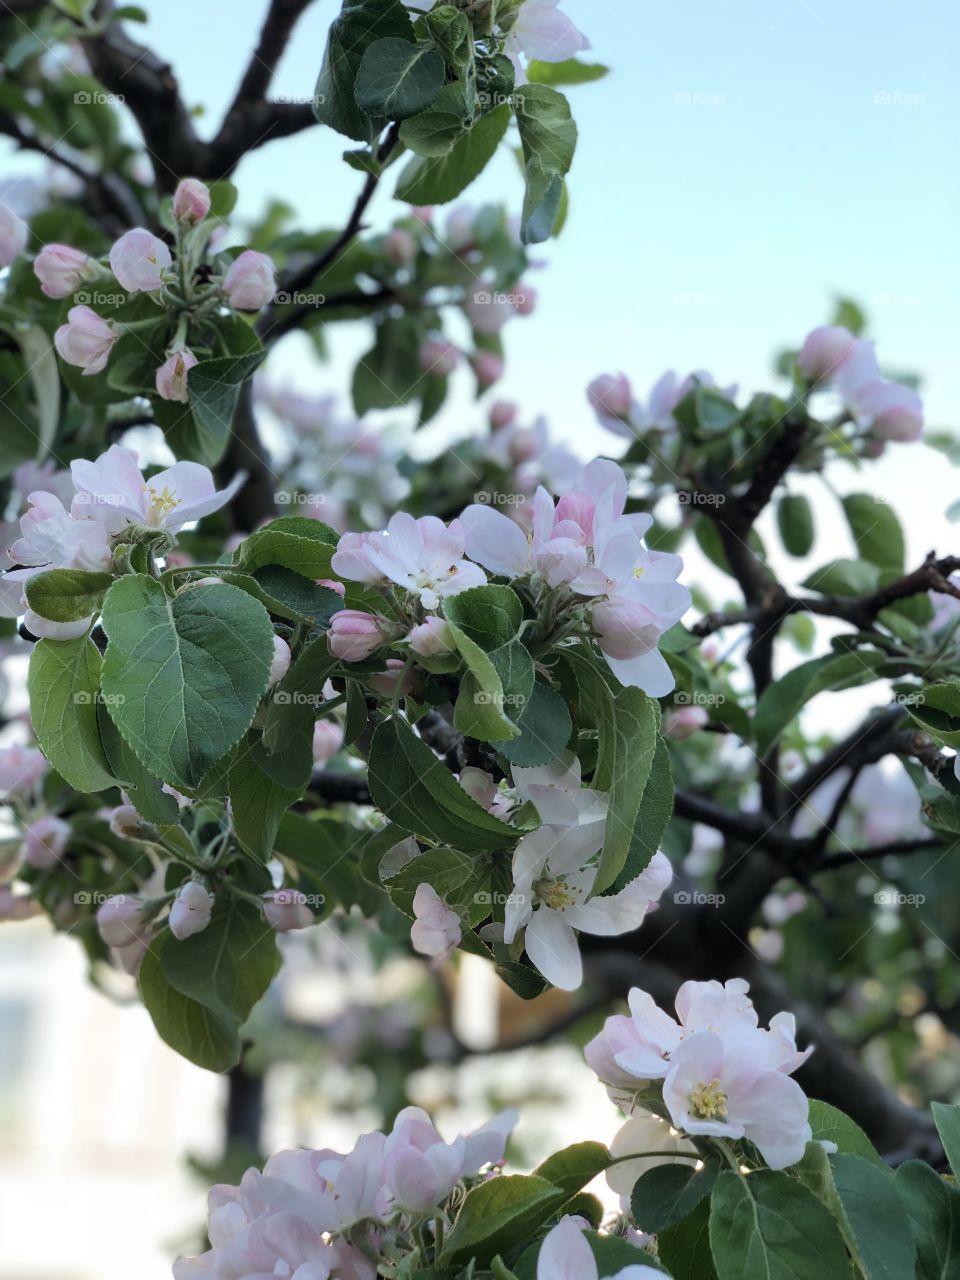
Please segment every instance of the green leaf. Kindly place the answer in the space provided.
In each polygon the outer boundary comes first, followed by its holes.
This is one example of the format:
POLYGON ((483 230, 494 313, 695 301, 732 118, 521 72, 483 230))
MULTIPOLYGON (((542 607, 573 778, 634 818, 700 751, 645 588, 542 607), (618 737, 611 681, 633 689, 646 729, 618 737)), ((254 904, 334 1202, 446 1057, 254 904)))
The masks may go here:
POLYGON ((469 128, 472 119, 461 82, 454 82, 443 86, 430 107, 414 117, 404 120, 400 130, 400 139, 403 145, 420 156, 431 158, 441 157, 448 154, 469 128))
POLYGON ((193 788, 246 732, 268 683, 273 651, 273 628, 265 609, 241 589, 224 584, 191 587, 170 599, 159 582, 144 575, 131 575, 114 582, 103 604, 102 624, 109 640, 101 677, 106 707, 128 745, 151 773, 182 788, 193 788))
POLYGON ((524 830, 509 825, 488 813, 468 795, 433 752, 415 733, 404 719, 395 716, 377 727, 372 740, 369 758, 369 787, 375 805, 391 820, 404 830, 452 847, 467 850, 494 849, 513 845, 524 830))
POLYGON ((273 854, 275 840, 280 821, 288 808, 300 798, 303 788, 289 788, 282 785, 261 768, 251 751, 241 749, 235 762, 230 767, 228 785, 234 828, 238 841, 246 853, 265 864, 273 854))
POLYGON ((715 1160, 707 1162, 702 1170, 697 1170, 693 1164, 661 1164, 646 1171, 635 1183, 631 1197, 631 1213, 640 1230, 652 1234, 656 1234, 686 1219, 711 1192, 719 1172, 719 1166, 715 1160))
POLYGON ((363 53, 354 86, 357 104, 367 115, 389 120, 404 120, 417 114, 431 105, 444 83, 446 69, 443 57, 436 49, 398 37, 387 37, 371 42, 363 53))
POLYGON ((698 383, 687 393, 674 410, 676 421, 689 432, 704 439, 727 434, 741 413, 738 407, 715 388, 698 383))
POLYGON ((557 757, 566 747, 572 732, 572 723, 569 711, 563 698, 549 686, 538 682, 533 685, 529 698, 517 721, 520 736, 512 741, 494 742, 496 749, 512 764, 524 767, 542 766, 557 757))
POLYGON ((844 1244, 836 1223, 812 1191, 784 1173, 761 1169, 744 1178, 728 1170, 720 1174, 712 1197, 710 1219, 710 1239, 719 1280, 848 1280, 849 1271, 844 1244))
POLYGON ((510 109, 505 105, 501 105, 479 119, 444 156, 434 159, 424 156, 414 156, 401 173, 395 193, 396 198, 412 204, 443 204, 455 199, 480 174, 494 154, 506 131, 510 120, 510 109))
POLYGON ((179 822, 180 808, 176 798, 162 790, 162 782, 147 772, 123 739, 102 702, 98 705, 98 724, 101 741, 113 775, 123 787, 137 811, 148 823, 161 828, 175 825, 179 822))
POLYGON ((853 560, 840 558, 830 562, 813 572, 801 585, 822 594, 848 597, 866 594, 876 589, 879 585, 880 573, 877 566, 865 560, 853 560))
POLYGON ((357 105, 354 86, 365 51, 373 42, 386 37, 409 37, 412 31, 410 18, 400 0, 345 0, 341 12, 330 27, 323 60, 315 87, 313 110, 318 121, 357 141, 371 142, 384 122, 372 119, 357 105))
POLYGON ((879 1165, 884 1163, 864 1131, 852 1120, 841 1111, 830 1104, 816 1099, 811 1099, 809 1103, 809 1122, 811 1126, 813 1142, 828 1141, 835 1143, 840 1153, 857 1155, 879 1165))
POLYGON ((180 941, 168 935, 160 950, 160 962, 167 981, 183 996, 225 1019, 242 1023, 265 992, 281 964, 275 933, 255 906, 222 890, 217 895, 210 921, 205 929, 180 941))
POLYGON ((809 500, 803 494, 787 494, 782 497, 777 506, 777 521, 781 539, 785 548, 790 555, 797 557, 805 557, 812 549, 815 538, 813 512, 809 500))
POLYGON ((449 907, 473 925, 489 916, 491 899, 490 887, 491 863, 489 859, 475 854, 468 855, 451 848, 434 848, 426 851, 405 864, 394 874, 386 878, 384 882, 394 903, 405 915, 413 917, 413 898, 420 883, 429 883, 445 901, 449 907))
POLYGON ((189 371, 187 405, 157 399, 153 401, 155 415, 171 449, 178 458, 194 461, 211 468, 222 460, 231 435, 234 414, 242 384, 251 376, 264 357, 261 349, 247 354, 215 357, 201 361, 189 371))
POLYGON ((440 1262, 462 1263, 473 1257, 481 1266, 497 1254, 511 1253, 534 1232, 565 1199, 564 1192, 538 1176, 505 1175, 480 1184, 468 1193, 440 1255, 440 1262))
POLYGON ((109 573, 56 568, 40 573, 26 583, 25 594, 30 608, 48 620, 56 622, 78 621, 98 613, 106 592, 113 581, 113 575, 109 573))
MULTIPOLYGON (((634 830, 656 751, 659 734, 659 708, 656 702, 637 688, 623 688, 614 696, 612 733, 609 738, 609 748, 603 762, 605 779, 609 788, 609 804, 604 841, 594 892, 598 894, 609 888, 617 879, 624 867, 631 849, 634 830)), ((595 785, 603 789, 595 779, 595 785)))
POLYGON ((101 661, 97 648, 87 636, 71 640, 40 640, 34 648, 29 664, 28 685, 33 728, 44 755, 70 786, 81 792, 96 792, 117 785, 99 736, 97 708, 100 687, 101 661))
POLYGON ((944 742, 951 746, 960 748, 960 680, 952 679, 925 686, 920 693, 905 701, 905 706, 912 719, 944 742))
POLYGON ((531 60, 527 67, 527 77, 529 82, 557 86, 569 86, 582 84, 599 80, 608 74, 609 68, 601 64, 584 63, 574 57, 560 62, 546 62, 531 60))
POLYGON ((836 653, 813 659, 796 667, 765 690, 758 704, 754 719, 758 754, 762 757, 809 700, 820 692, 857 687, 877 679, 877 669, 886 661, 885 655, 873 650, 861 650, 856 652, 836 653))
POLYGON ((955 1177, 960 1166, 960 1106, 933 1101, 932 1106, 933 1117, 950 1165, 955 1177))
POLYGON ((550 237, 557 218, 566 175, 572 163, 577 140, 577 129, 565 96, 546 85, 531 84, 524 87, 522 94, 515 95, 515 111, 524 158, 526 189, 521 218, 521 239, 524 244, 540 243, 550 237))
POLYGON ((830 1158, 834 1183, 861 1262, 869 1280, 906 1280, 914 1275, 914 1251, 910 1220, 897 1192, 892 1172, 856 1155, 838 1154, 830 1158))
POLYGON ((198 1066, 216 1072, 225 1072, 240 1060, 241 1048, 236 1019, 221 1015, 185 996, 170 984, 163 970, 161 955, 174 941, 170 934, 147 949, 138 974, 138 986, 141 998, 161 1038, 177 1052, 198 1066))
POLYGON ((905 566, 905 539, 900 523, 892 508, 883 500, 868 494, 858 493, 843 497, 843 507, 850 528, 855 540, 859 557, 882 568, 893 569, 902 574, 905 566))
MULTIPOLYGON (((234 559, 236 567, 242 572, 255 575, 266 566, 280 566, 310 580, 331 576, 330 561, 336 549, 336 539, 332 544, 324 533, 326 527, 310 520, 296 517, 285 517, 271 522, 245 539, 237 549, 234 559)), ((269 576, 263 589, 269 593, 269 576)))
POLYGON ((909 1214, 917 1255, 915 1280, 954 1280, 960 1273, 960 1190, 937 1175, 930 1166, 918 1160, 910 1160, 898 1167, 895 1177, 896 1188, 909 1214))
POLYGON ((506 692, 494 659, 454 624, 448 622, 449 633, 467 667, 467 674, 462 680, 454 711, 454 726, 465 735, 481 741, 495 742, 519 737, 520 732, 512 717, 521 715, 534 681, 533 663, 526 650, 516 641, 503 648, 509 651, 505 660, 511 663, 522 655, 526 662, 519 675, 514 674, 514 685, 519 681, 519 691, 506 692))
POLYGON ((568 1195, 578 1192, 597 1176, 608 1168, 611 1162, 610 1152, 602 1143, 586 1141, 565 1148, 551 1155, 534 1170, 534 1175, 556 1186, 568 1195))
POLYGON ((473 641, 488 651, 499 648, 517 636, 523 620, 523 607, 518 595, 508 586, 486 585, 468 589, 446 598, 443 603, 444 618, 459 627, 473 641))
POLYGON ((704 1200, 684 1221, 661 1232, 657 1238, 658 1254, 661 1262, 668 1268, 670 1275, 680 1280, 717 1280, 709 1236, 709 1224, 710 1212, 708 1202, 704 1200))
POLYGON ((419 363, 419 350, 422 336, 419 325, 409 316, 385 319, 376 328, 374 347, 360 359, 355 368, 352 383, 352 396, 356 414, 362 415, 371 409, 393 409, 408 402, 420 386, 424 384, 426 376, 419 363))

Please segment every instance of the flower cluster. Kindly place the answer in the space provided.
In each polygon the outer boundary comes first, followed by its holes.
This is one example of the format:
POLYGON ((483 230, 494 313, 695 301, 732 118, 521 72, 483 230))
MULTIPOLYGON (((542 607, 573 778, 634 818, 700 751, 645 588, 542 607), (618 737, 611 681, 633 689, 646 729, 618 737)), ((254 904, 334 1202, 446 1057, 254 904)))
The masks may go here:
POLYGON ((673 412, 687 394, 699 386, 717 389, 724 398, 731 400, 736 396, 738 388, 735 384, 719 389, 713 377, 707 370, 698 370, 680 379, 674 370, 667 370, 653 385, 645 402, 636 399, 629 379, 624 373, 599 375, 587 387, 587 398, 600 424, 614 433, 631 439, 654 432, 669 434, 676 431, 678 425, 673 412))
POLYGON ((270 1157, 262 1172, 248 1169, 239 1186, 217 1185, 209 1193, 209 1237, 212 1248, 200 1257, 180 1259, 174 1266, 174 1280, 211 1280, 220 1276, 294 1275, 325 1280, 376 1280, 379 1263, 414 1263, 426 1237, 433 1241, 449 1222, 451 1195, 486 1167, 500 1163, 517 1115, 506 1111, 480 1129, 447 1144, 424 1111, 409 1106, 398 1114, 391 1133, 367 1132, 346 1155, 329 1150, 287 1150, 270 1157))
POLYGON ((649 994, 635 987, 629 994, 630 1015, 613 1015, 586 1048, 587 1062, 628 1111, 642 1092, 644 1102, 650 1103, 648 1082, 663 1081, 657 1092, 675 1128, 688 1135, 748 1140, 772 1169, 783 1169, 799 1161, 811 1136, 806 1095, 791 1076, 813 1050, 797 1051, 795 1018, 787 1012, 776 1014, 767 1029, 761 1028, 744 979, 733 979, 722 985, 718 981, 684 983, 676 997, 677 1019, 660 1009, 649 994))
POLYGON ((233 311, 254 312, 267 305, 275 296, 275 271, 270 257, 253 250, 215 255, 211 265, 205 262, 212 236, 220 222, 211 212, 211 193, 203 182, 190 178, 182 180, 174 193, 170 228, 172 245, 144 228, 131 228, 114 243, 103 261, 67 244, 45 244, 34 261, 34 271, 46 296, 55 299, 76 298, 65 322, 56 331, 53 342, 61 358, 88 377, 104 371, 116 344, 126 334, 163 327, 168 330, 165 357, 154 371, 154 391, 162 400, 187 402, 188 373, 200 359, 190 343, 199 350, 208 342, 210 322, 233 311), (86 303, 88 286, 115 281, 125 293, 115 298, 117 315, 103 315, 86 303), (140 295, 155 305, 156 311, 131 318, 128 305, 140 295))

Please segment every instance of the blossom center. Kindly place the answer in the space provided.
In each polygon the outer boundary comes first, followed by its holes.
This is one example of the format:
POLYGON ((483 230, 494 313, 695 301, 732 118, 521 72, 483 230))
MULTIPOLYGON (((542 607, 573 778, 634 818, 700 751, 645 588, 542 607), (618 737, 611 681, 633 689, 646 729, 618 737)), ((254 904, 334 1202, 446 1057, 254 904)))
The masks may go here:
POLYGON ((148 523, 153 524, 159 524, 162 519, 180 505, 180 500, 174 496, 166 485, 159 494, 153 486, 147 485, 148 500, 147 505, 148 509, 147 513, 148 523))
POLYGON ((692 1113, 699 1119, 712 1120, 726 1120, 727 1114, 727 1097, 721 1088, 719 1079, 715 1078, 708 1083, 701 1082, 690 1092, 689 1099, 692 1113))
POLYGON ((564 877, 551 880, 547 879, 538 881, 534 888, 539 899, 551 910, 563 911, 577 903, 579 896, 577 890, 567 884, 564 877))

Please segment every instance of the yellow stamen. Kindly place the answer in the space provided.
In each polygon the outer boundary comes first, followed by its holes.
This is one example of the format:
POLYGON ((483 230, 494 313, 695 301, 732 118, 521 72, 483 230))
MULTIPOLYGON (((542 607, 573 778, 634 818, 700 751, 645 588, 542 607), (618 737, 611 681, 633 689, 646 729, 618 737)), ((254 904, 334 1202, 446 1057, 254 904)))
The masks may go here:
POLYGON ((725 1121, 727 1116, 727 1097, 721 1088, 719 1079, 715 1078, 708 1083, 701 1082, 689 1095, 691 1110, 695 1116, 701 1119, 725 1121))

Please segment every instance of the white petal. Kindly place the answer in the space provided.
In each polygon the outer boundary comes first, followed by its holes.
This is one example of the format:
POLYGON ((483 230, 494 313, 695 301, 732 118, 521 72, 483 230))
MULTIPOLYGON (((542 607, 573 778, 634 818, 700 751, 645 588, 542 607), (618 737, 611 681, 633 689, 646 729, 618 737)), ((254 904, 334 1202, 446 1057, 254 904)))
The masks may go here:
POLYGON ((520 577, 527 572, 530 553, 529 543, 526 535, 517 523, 502 513, 486 506, 475 504, 466 508, 460 518, 465 534, 465 552, 467 556, 495 574, 510 578, 520 577))
POLYGON ((582 963, 574 931, 559 913, 542 906, 534 912, 525 934, 525 948, 531 962, 551 984, 563 990, 575 990, 582 984, 582 963))

